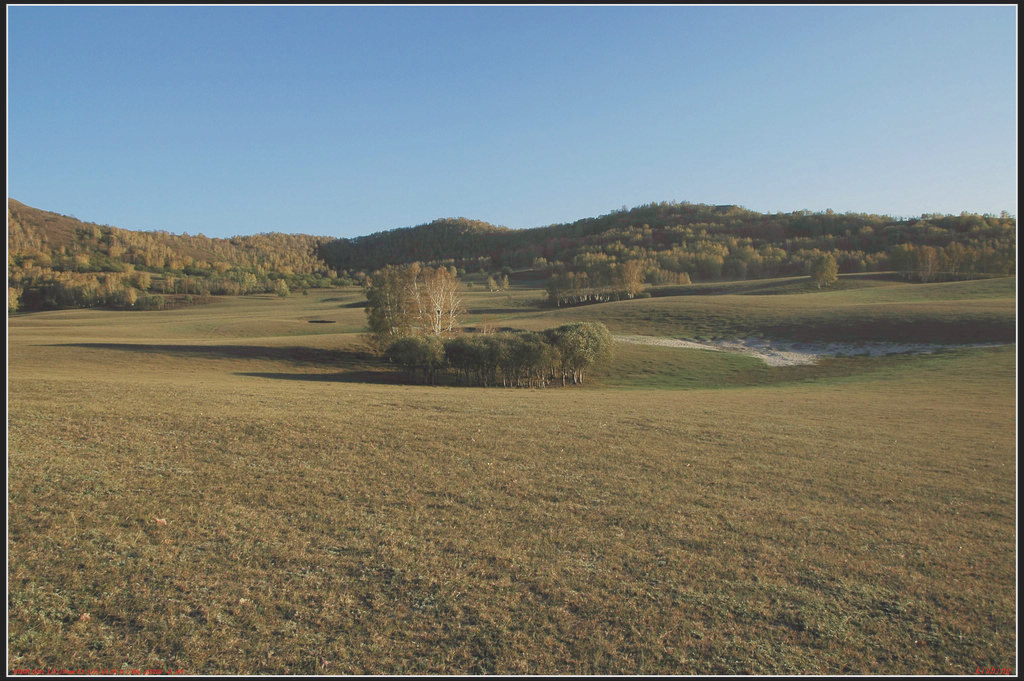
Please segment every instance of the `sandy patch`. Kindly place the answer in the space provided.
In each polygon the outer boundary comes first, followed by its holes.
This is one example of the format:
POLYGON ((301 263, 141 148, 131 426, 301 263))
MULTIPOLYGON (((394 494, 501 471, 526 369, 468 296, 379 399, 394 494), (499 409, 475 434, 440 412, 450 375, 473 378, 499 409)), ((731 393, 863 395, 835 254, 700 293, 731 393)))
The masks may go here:
POLYGON ((823 357, 864 355, 877 356, 910 353, 932 353, 952 348, 983 347, 987 344, 963 345, 916 344, 905 344, 874 342, 854 343, 798 343, 752 338, 731 340, 699 341, 647 336, 614 336, 617 342, 728 352, 736 352, 759 358, 770 366, 788 366, 814 364, 823 357))

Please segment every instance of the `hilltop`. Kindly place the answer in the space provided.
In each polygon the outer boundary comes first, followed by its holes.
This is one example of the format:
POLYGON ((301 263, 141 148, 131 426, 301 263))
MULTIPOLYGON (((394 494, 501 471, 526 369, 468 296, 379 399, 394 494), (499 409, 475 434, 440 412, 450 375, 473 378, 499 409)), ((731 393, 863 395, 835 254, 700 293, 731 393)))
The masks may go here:
MULTIPOLYGON (((693 280, 741 279, 803 274, 808 260, 820 252, 833 252, 843 273, 889 269, 891 250, 898 245, 946 249, 952 242, 986 255, 986 261, 973 263, 974 273, 1007 274, 1012 268, 1016 224, 1015 217, 968 214, 954 215, 927 214, 915 219, 900 219, 873 214, 800 211, 782 214, 763 214, 737 206, 663 202, 615 211, 602 216, 518 231, 466 219, 437 221, 417 227, 387 231, 355 239, 328 241, 319 250, 326 263, 340 271, 419 261, 435 265, 454 265, 468 272, 506 267, 516 270, 534 269, 549 273, 562 270, 591 270, 632 259, 642 260, 648 282, 676 284, 683 273, 693 280), (986 247, 1000 254, 998 263, 986 247)), ((966 272, 958 262, 952 275, 966 272)), ((900 261, 895 269, 903 269, 906 263, 900 261)))

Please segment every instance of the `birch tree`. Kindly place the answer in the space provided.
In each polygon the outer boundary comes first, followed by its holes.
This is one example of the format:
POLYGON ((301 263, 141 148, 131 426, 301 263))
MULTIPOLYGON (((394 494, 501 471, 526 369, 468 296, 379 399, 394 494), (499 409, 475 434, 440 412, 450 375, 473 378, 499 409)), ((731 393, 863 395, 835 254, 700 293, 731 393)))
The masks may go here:
POLYGON ((388 266, 374 273, 363 288, 367 299, 367 325, 379 348, 387 347, 394 340, 408 336, 427 335, 446 338, 456 332, 463 307, 456 277, 446 268, 424 268, 416 263, 410 265, 388 266))
POLYGON ((425 270, 421 295, 421 314, 428 332, 435 336, 451 336, 457 328, 459 316, 463 310, 461 296, 459 292, 457 278, 447 269, 442 267, 435 270, 425 270))

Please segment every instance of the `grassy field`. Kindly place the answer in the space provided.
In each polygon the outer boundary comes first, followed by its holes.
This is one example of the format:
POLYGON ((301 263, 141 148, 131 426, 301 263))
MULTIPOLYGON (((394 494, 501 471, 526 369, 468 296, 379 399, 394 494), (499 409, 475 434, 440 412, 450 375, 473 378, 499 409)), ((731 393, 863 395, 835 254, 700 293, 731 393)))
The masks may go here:
POLYGON ((68 311, 14 316, 8 320, 8 670, 157 669, 207 674, 786 674, 969 674, 980 668, 1016 669, 1016 414, 1015 280, 913 285, 877 281, 824 293, 719 292, 715 295, 659 297, 561 310, 539 309, 540 290, 469 294, 466 324, 528 329, 585 319, 604 320, 614 332, 682 337, 763 334, 798 338, 913 339, 937 330, 945 342, 1003 341, 1012 345, 917 356, 839 358, 806 367, 769 368, 749 357, 664 347, 618 346, 617 361, 582 388, 506 389, 408 386, 362 347, 363 314, 357 289, 290 296, 225 299, 207 306, 158 312, 68 311))

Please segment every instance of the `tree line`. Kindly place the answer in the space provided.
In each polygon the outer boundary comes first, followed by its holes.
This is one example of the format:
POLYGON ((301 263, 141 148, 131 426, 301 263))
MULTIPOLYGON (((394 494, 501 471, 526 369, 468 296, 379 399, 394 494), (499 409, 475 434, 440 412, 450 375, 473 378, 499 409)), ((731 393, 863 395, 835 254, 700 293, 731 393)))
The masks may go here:
POLYGON ((973 277, 980 273, 993 274, 1008 274, 1014 271, 1013 262, 1006 251, 991 245, 965 246, 958 242, 952 242, 943 247, 938 247, 925 244, 899 244, 891 248, 889 255, 889 266, 909 281, 927 282, 955 280, 973 277))
MULTIPOLYGON (((575 271, 571 270, 553 272, 548 281, 546 288, 549 303, 557 307, 615 300, 630 299, 642 294, 647 277, 642 261, 633 259, 620 263, 608 257, 586 259, 581 269, 575 271)), ((673 283, 688 284, 691 280, 686 274, 673 278, 673 283)))
POLYGON ((102 305, 138 309, 144 303, 260 293, 284 295, 294 291, 358 283, 387 266, 420 263, 423 268, 479 275, 491 291, 508 288, 507 272, 532 270, 534 279, 547 278, 549 303, 560 306, 638 296, 637 283, 664 284, 806 275, 824 253, 832 256, 840 273, 899 270, 910 281, 929 281, 1015 274, 1016 218, 1010 215, 926 214, 910 219, 868 214, 800 211, 765 215, 739 207, 670 202, 652 203, 574 222, 517 231, 466 218, 445 219, 352 239, 273 233, 224 239, 120 229, 32 208, 8 199, 8 264, 9 310, 102 305))
POLYGON ((554 385, 582 384, 589 369, 606 365, 612 359, 613 341, 611 334, 602 323, 582 322, 565 325, 540 332, 506 332, 491 334, 462 334, 448 338, 432 335, 404 336, 393 341, 385 348, 384 355, 388 361, 402 367, 413 377, 425 383, 436 384, 443 375, 451 375, 458 384, 470 386, 539 387, 554 385))

